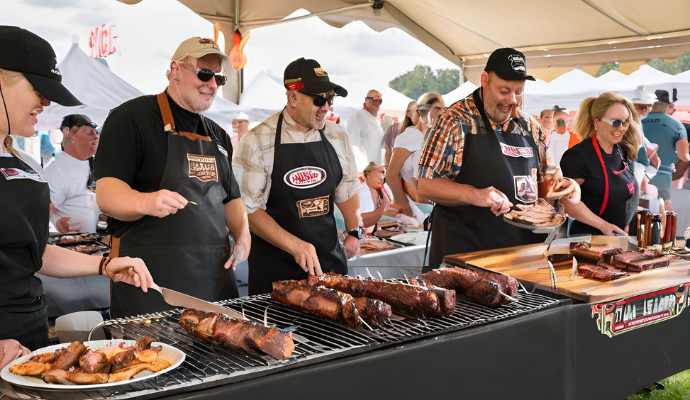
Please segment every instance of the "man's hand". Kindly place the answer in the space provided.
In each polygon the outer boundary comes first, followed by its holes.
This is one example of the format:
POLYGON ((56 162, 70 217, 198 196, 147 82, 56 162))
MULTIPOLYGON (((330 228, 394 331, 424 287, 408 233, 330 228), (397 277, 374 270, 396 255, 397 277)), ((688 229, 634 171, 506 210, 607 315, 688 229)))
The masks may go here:
POLYGON ((250 250, 250 244, 240 240, 235 242, 232 253, 224 265, 224 269, 234 268, 238 265, 237 264, 243 261, 248 257, 250 250))
POLYGON ((481 189, 475 188, 472 195, 472 200, 471 204, 478 207, 489 208, 494 215, 499 216, 508 212, 513 205, 505 194, 492 186, 481 189))
POLYGON ((627 236, 627 234, 624 230, 613 224, 607 223, 606 223, 602 225, 604 226, 599 227, 599 229, 604 235, 611 236, 627 236))
POLYGON ((9 363, 14 360, 22 356, 30 353, 29 349, 21 345, 17 340, 11 339, 0 340, 0 368, 2 368, 9 363))
POLYGON ((80 228, 80 224, 72 224, 70 217, 60 217, 56 222, 56 228, 59 232, 63 234, 75 232, 79 232, 80 228))
POLYGON ((344 241, 344 245, 347 259, 359 255, 360 251, 360 241, 352 235, 346 234, 344 241))
POLYGON ((319 276, 323 274, 315 247, 310 243, 298 239, 298 242, 290 249, 290 253, 301 268, 310 275, 319 276))
POLYGON ((155 192, 147 193, 142 193, 140 206, 139 207, 141 214, 162 218, 175 213, 187 206, 188 200, 178 193, 164 189, 155 192))

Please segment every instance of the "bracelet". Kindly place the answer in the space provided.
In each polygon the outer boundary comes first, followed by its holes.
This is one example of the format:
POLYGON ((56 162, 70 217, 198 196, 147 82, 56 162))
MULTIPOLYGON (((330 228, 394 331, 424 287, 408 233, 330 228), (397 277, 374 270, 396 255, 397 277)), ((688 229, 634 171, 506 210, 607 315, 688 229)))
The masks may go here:
POLYGON ((108 255, 104 255, 101 259, 101 260, 99 264, 99 268, 98 275, 103 275, 104 271, 106 270, 107 266, 111 260, 111 259, 108 255))

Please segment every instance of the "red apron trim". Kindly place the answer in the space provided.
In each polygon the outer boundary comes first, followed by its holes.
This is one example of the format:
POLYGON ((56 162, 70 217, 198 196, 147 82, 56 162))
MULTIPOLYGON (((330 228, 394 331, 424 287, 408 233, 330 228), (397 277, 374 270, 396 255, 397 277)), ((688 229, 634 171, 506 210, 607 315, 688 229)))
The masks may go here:
POLYGON ((602 216, 606 209, 608 204, 609 196, 609 181, 608 174, 606 168, 596 136, 592 136, 592 143, 596 154, 601 165, 604 178, 604 194, 598 215, 602 216))

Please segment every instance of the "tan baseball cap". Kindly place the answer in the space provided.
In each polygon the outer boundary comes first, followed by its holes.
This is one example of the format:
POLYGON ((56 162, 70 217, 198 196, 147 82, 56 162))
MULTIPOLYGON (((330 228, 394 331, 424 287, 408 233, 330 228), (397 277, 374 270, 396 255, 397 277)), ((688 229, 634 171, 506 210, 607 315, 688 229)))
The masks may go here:
POLYGON ((212 39, 199 37, 191 37, 191 38, 184 40, 178 47, 172 57, 172 60, 176 61, 185 58, 185 57, 200 58, 210 54, 215 54, 219 56, 224 60, 227 56, 221 51, 216 43, 212 39))

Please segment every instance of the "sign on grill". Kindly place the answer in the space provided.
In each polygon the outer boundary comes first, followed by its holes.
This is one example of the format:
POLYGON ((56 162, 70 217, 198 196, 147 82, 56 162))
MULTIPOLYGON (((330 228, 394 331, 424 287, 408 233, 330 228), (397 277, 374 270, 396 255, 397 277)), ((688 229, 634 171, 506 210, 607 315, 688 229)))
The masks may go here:
POLYGON ((689 289, 690 283, 678 286, 660 290, 616 301, 592 305, 592 316, 595 320, 598 330, 603 334, 611 337, 673 318, 681 314, 686 308, 690 302, 689 289))

